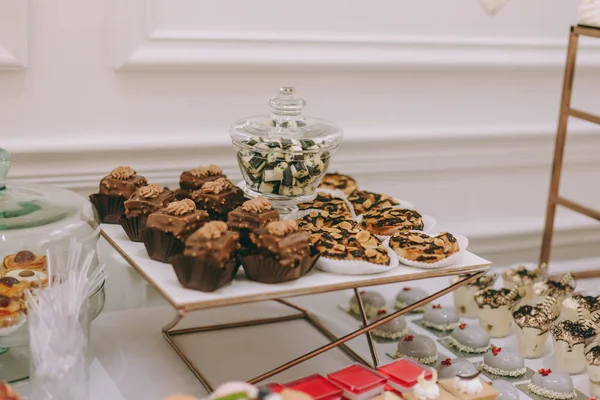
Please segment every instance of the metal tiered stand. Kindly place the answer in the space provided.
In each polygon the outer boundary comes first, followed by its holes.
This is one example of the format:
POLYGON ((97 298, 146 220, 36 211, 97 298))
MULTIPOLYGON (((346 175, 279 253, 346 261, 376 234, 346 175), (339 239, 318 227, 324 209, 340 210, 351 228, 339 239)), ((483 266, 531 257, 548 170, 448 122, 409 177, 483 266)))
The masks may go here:
MULTIPOLYGON (((559 195, 559 189, 566 141, 568 120, 570 116, 600 125, 600 117, 571 107, 571 101, 579 40, 580 36, 600 38, 600 28, 581 25, 571 27, 566 61, 558 126, 556 138, 553 164, 550 185, 540 259, 540 265, 549 262, 551 250, 557 204, 574 211, 600 221, 600 212, 585 206, 559 195)), ((600 277, 600 268, 599 270, 575 272, 571 273, 575 279, 595 278, 600 277)))
POLYGON ((181 335, 269 324, 295 320, 304 320, 324 335, 330 343, 249 380, 250 383, 258 383, 334 348, 338 348, 355 361, 366 365, 370 364, 344 344, 361 335, 366 334, 372 359, 372 366, 378 366, 378 356, 370 334, 371 330, 453 291, 485 274, 491 266, 490 262, 465 250, 462 262, 453 266, 432 270, 426 270, 402 266, 394 268, 388 272, 376 275, 337 275, 319 271, 315 271, 296 281, 277 284, 264 284, 250 281, 239 275, 231 284, 212 293, 207 293, 186 289, 179 284, 173 269, 168 265, 152 260, 148 257, 143 244, 131 242, 119 225, 110 225, 102 224, 102 235, 107 241, 175 310, 175 318, 162 329, 165 338, 209 392, 213 392, 213 387, 185 353, 175 339, 181 335), (414 304, 390 314, 384 318, 369 324, 364 309, 358 288, 432 278, 458 275, 469 274, 464 279, 414 304), (284 298, 338 291, 352 288, 357 297, 364 327, 338 338, 331 332, 314 316, 309 311, 290 302, 284 298), (181 329, 174 329, 189 313, 200 310, 219 307, 227 307, 261 301, 275 301, 299 312, 291 315, 218 325, 181 329))

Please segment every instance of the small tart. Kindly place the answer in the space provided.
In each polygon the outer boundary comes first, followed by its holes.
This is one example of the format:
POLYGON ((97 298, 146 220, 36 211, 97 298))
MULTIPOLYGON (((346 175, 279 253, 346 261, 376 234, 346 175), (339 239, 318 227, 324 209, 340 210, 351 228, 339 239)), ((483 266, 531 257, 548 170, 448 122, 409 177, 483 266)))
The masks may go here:
POLYGON ((28 250, 22 250, 15 254, 9 255, 4 258, 3 264, 6 269, 24 268, 31 269, 46 269, 47 265, 46 256, 39 256, 28 250))
POLYGON ((326 173, 319 187, 328 189, 333 190, 340 190, 347 195, 351 193, 357 189, 357 184, 355 179, 347 175, 336 173, 326 173))
POLYGON ((298 204, 298 208, 301 210, 315 209, 328 211, 330 214, 345 215, 351 216, 351 211, 344 199, 340 198, 328 193, 318 192, 316 198, 311 202, 298 204))
POLYGON ((314 210, 296 221, 299 227, 310 232, 319 232, 323 230, 323 228, 336 228, 346 230, 353 230, 358 231, 358 223, 351 218, 350 216, 346 215, 333 214, 326 210, 320 211, 314 210))
POLYGON ((399 231, 420 230, 424 230, 424 224, 421 215, 415 210, 390 207, 379 208, 372 210, 364 214, 360 224, 363 228, 374 234, 384 236, 390 236, 399 231))
POLYGON ((395 199, 385 194, 381 194, 362 190, 356 190, 348 196, 348 200, 354 208, 356 215, 361 215, 373 209, 396 206, 400 203, 395 199))
POLYGON ((411 261, 427 263, 435 263, 445 259, 460 251, 457 239, 451 234, 447 232, 441 233, 435 236, 431 236, 421 232, 413 231, 398 231, 391 236, 389 244, 390 246, 398 256, 411 261))
POLYGON ((342 260, 348 260, 365 261, 381 265, 389 265, 391 260, 387 249, 378 238, 365 231, 359 231, 358 233, 352 234, 343 242, 344 237, 340 234, 319 233, 311 235, 313 237, 320 235, 319 239, 314 242, 315 248, 323 257, 342 260))
POLYGON ((48 276, 47 272, 39 270, 31 269, 13 269, 5 272, 2 276, 14 278, 23 283, 29 286, 36 288, 42 286, 46 286, 48 280, 48 276))

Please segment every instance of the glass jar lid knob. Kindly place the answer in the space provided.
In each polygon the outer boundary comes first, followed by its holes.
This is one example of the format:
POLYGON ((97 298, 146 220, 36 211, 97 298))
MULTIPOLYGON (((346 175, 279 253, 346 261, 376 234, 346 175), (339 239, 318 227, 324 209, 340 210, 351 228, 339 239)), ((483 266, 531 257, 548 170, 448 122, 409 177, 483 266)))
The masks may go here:
POLYGON ((269 104, 272 108, 272 113, 273 119, 279 119, 283 117, 297 117, 299 120, 302 116, 302 111, 307 102, 298 95, 293 87, 282 87, 277 95, 273 97, 269 100, 269 104))

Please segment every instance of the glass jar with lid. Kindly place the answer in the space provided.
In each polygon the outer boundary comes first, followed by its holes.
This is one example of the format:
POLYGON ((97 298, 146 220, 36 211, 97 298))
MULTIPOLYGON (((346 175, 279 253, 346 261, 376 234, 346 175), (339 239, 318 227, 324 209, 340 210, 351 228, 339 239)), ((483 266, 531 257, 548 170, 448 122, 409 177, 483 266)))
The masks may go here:
POLYGON ((299 203, 310 201, 316 196, 316 191, 343 136, 342 130, 332 122, 304 116, 303 111, 306 103, 292 87, 282 87, 278 94, 270 99, 269 104, 272 109, 270 115, 258 116, 242 119, 231 125, 230 134, 237 151, 237 158, 244 180, 244 190, 247 196, 253 198, 261 195, 269 199, 275 208, 284 214, 293 212, 299 203))
MULTIPOLYGON (((100 232, 97 214, 91 203, 85 198, 73 192, 49 186, 31 183, 18 182, 7 180, 10 164, 10 154, 5 150, 0 148, 0 378, 5 381, 15 381, 26 378, 29 372, 28 347, 28 335, 24 302, 19 301, 22 310, 16 314, 14 301, 24 289, 47 284, 49 274, 46 256, 46 251, 67 252, 70 242, 74 239, 82 245, 82 250, 86 255, 93 251, 97 255, 97 244, 100 232)), ((93 319, 99 314, 103 307, 105 298, 103 283, 89 299, 88 318, 93 319)), ((94 257, 93 267, 99 268, 98 258, 94 257)))

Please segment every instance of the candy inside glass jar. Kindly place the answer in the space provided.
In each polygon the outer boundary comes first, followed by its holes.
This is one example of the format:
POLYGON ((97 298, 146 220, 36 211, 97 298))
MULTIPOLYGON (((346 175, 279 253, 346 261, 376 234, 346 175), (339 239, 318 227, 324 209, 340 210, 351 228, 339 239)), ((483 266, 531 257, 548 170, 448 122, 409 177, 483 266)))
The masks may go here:
POLYGON ((316 191, 343 136, 341 129, 333 123, 323 120, 305 117, 302 111, 307 103, 296 94, 295 88, 285 87, 280 89, 278 94, 269 101, 272 111, 270 115, 251 117, 235 122, 231 127, 230 133, 237 152, 237 158, 244 180, 246 195, 253 198, 259 195, 266 196, 280 212, 285 214, 294 212, 298 203, 310 201, 315 197, 316 191))

